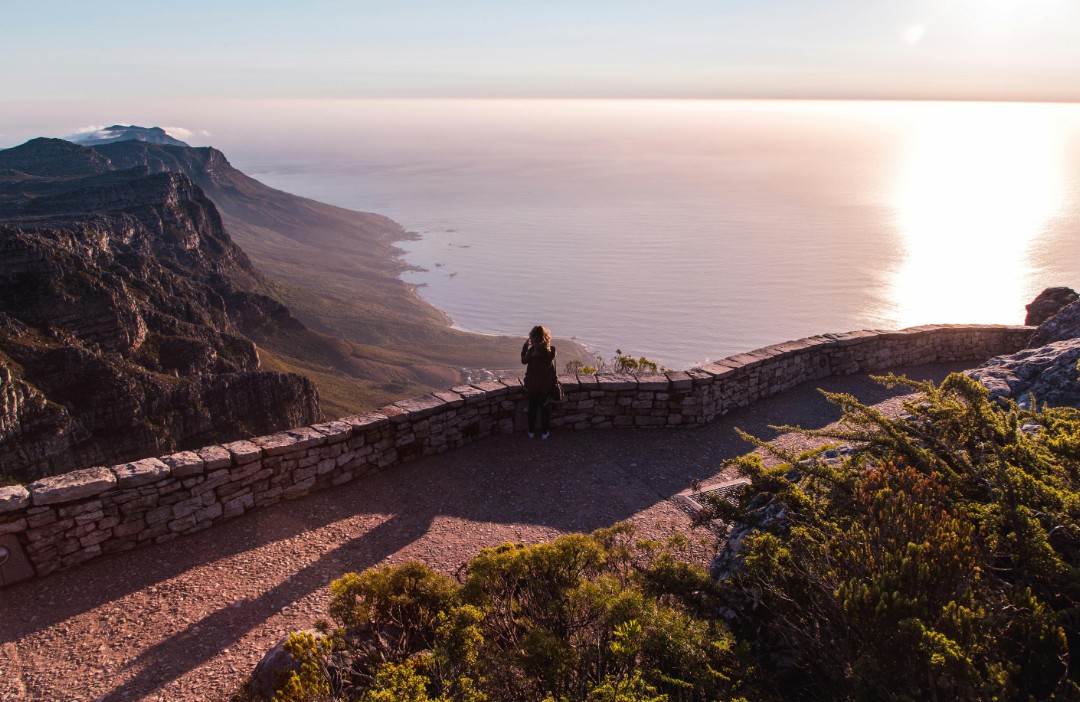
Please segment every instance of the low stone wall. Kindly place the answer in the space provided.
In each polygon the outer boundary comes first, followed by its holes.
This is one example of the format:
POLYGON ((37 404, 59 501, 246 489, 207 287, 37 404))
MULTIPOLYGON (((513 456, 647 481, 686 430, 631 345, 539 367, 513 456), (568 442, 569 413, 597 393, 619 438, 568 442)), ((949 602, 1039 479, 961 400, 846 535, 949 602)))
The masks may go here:
MULTIPOLYGON (((20 486, 0 488, 0 549, 7 548, 9 562, 26 556, 34 574, 42 576, 101 555, 166 541, 206 529, 251 510, 353 480, 363 474, 520 428, 526 393, 518 381, 493 381, 466 385, 398 402, 377 411, 271 435, 113 466, 83 469, 20 486)), ((1023 348, 1034 331, 1031 327, 949 325, 917 327, 898 331, 864 331, 818 336, 771 346, 684 371, 637 377, 627 375, 561 376, 567 399, 553 411, 552 425, 565 429, 678 427, 702 425, 731 410, 811 380, 933 362, 980 361, 1023 348)), ((0 586, 12 580, 18 570, 0 563, 0 586)))

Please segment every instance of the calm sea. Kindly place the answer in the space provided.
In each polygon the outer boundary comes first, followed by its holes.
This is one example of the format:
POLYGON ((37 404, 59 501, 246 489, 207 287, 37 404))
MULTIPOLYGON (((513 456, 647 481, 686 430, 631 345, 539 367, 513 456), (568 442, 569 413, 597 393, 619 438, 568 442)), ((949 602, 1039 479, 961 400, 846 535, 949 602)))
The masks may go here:
POLYGON ((406 261, 424 270, 404 276, 463 329, 520 336, 539 322, 608 356, 617 348, 678 368, 793 338, 861 328, 895 328, 925 323, 1021 323, 1025 305, 1046 285, 1080 285, 1080 106, 1038 104, 703 101, 359 101, 278 103, 266 111, 268 123, 230 143, 225 125, 214 140, 240 168, 274 187, 346 207, 386 214, 420 236, 404 245, 406 261))

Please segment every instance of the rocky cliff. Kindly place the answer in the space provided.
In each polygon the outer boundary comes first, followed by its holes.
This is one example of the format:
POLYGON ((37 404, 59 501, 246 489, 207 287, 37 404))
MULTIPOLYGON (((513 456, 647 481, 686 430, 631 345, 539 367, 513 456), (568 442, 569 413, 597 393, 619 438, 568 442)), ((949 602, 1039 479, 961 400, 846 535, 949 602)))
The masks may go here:
POLYGON ((317 421, 320 415, 315 387, 301 375, 262 371, 256 346, 244 331, 278 329, 284 334, 304 329, 281 304, 264 294, 265 281, 225 231, 219 212, 197 184, 181 172, 153 172, 146 166, 121 170, 96 151, 57 140, 38 139, 0 153, 0 471, 24 480, 102 462, 111 463, 317 421))

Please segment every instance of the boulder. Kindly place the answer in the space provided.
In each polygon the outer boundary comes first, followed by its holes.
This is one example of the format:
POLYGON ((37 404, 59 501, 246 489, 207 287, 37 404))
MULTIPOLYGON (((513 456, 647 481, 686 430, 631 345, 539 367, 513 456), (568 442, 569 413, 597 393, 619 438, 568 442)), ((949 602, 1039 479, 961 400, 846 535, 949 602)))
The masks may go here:
POLYGON ((1068 406, 1080 408, 1080 383, 1077 365, 1080 354, 1080 338, 1073 338, 1019 351, 1014 354, 992 358, 981 366, 966 373, 989 389, 992 397, 1009 397, 1024 407, 1031 407, 1032 396, 1039 406, 1068 406))
POLYGON ((1055 314, 1039 326, 1029 343, 1032 348, 1055 342, 1080 337, 1080 300, 1071 303, 1062 308, 1055 314))
MULTIPOLYGON (((299 670, 299 664, 285 648, 285 644, 291 635, 290 633, 278 641, 264 656, 256 666, 250 678, 249 685, 249 691, 252 699, 268 702, 273 702, 277 686, 281 683, 288 673, 299 670)), ((317 640, 322 638, 323 634, 312 629, 305 632, 312 634, 317 640)))
POLYGON ((1033 302, 1026 306, 1027 313, 1024 324, 1030 326, 1037 326, 1042 324, 1053 316, 1062 308, 1080 299, 1075 291, 1067 287, 1051 287, 1044 290, 1037 296, 1033 302))

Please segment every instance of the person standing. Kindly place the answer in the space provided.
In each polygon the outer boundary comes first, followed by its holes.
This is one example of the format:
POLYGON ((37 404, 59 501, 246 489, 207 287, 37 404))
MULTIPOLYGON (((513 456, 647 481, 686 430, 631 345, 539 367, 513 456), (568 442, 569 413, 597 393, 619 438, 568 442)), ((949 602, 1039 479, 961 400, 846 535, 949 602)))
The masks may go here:
POLYGON ((533 438, 535 434, 536 419, 539 412, 543 440, 550 436, 550 405, 557 380, 557 375, 555 362, 556 350, 551 343, 551 333, 547 328, 538 325, 533 327, 521 350, 521 363, 527 365, 524 384, 528 392, 528 437, 533 438))

